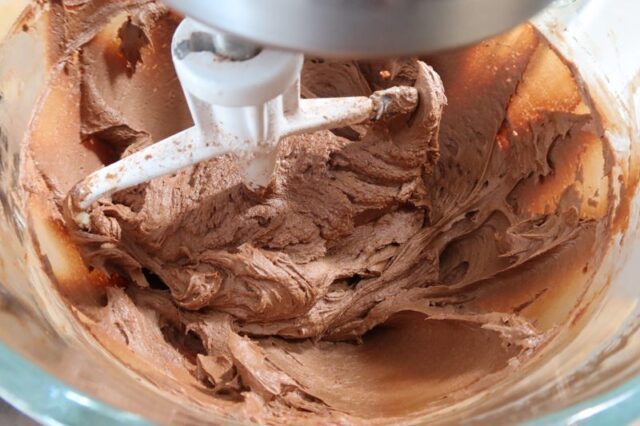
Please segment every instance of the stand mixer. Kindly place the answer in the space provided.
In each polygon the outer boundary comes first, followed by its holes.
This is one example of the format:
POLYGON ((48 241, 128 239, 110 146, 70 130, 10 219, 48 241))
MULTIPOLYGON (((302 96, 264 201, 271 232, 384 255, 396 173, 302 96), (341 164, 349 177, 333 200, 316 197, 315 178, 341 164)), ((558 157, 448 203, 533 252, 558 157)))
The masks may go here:
POLYGON ((88 216, 84 211, 100 198, 221 155, 235 153, 248 186, 263 187, 269 183, 276 164, 276 153, 279 140, 290 135, 343 127, 394 114, 410 112, 417 105, 418 95, 414 88, 396 87, 374 93, 371 97, 352 97, 325 99, 300 99, 300 76, 305 54, 364 59, 408 55, 436 51, 472 42, 503 31, 524 21, 549 4, 552 0, 421 0, 374 0, 332 0, 320 2, 312 0, 277 0, 269 1, 235 0, 231 5, 221 0, 166 0, 166 4, 187 16, 175 32, 171 48, 173 61, 195 125, 188 129, 156 143, 92 174, 75 186, 69 197, 69 208, 76 223, 86 229, 89 225, 88 216))
MULTIPOLYGON (((51 269, 62 278, 77 277, 75 266, 82 260, 68 256, 67 240, 55 245, 58 228, 52 227, 41 203, 30 194, 20 195, 12 192, 19 169, 16 165, 35 112, 42 104, 42 95, 48 88, 49 71, 46 56, 37 54, 46 42, 49 15, 29 17, 30 32, 17 28, 2 50, 0 69, 3 99, 0 103, 0 126, 8 147, 1 157, 3 173, 1 195, 7 194, 10 208, 0 222, 1 250, 0 281, 4 300, 17 299, 2 316, 2 397, 39 420, 64 424, 78 422, 139 424, 171 422, 177 424, 204 424, 229 422, 197 404, 189 405, 178 391, 162 391, 142 380, 137 373, 115 361, 113 355, 91 339, 55 289, 51 269), (35 312, 40 321, 21 312, 35 312), (23 76, 29 76, 29 84, 22 84, 23 76)), ((640 394, 639 364, 640 338, 638 331, 640 247, 637 230, 638 195, 632 200, 630 222, 623 229, 591 290, 603 299, 580 313, 585 326, 576 328, 576 338, 553 348, 553 353, 528 369, 524 378, 511 376, 506 383, 475 399, 452 402, 447 411, 430 414, 416 421, 424 423, 504 422, 519 423, 536 419, 533 425, 580 423, 624 424, 637 420, 640 394)), ((532 23, 583 76, 587 87, 607 118, 607 135, 623 161, 627 150, 637 151, 638 134, 635 125, 640 104, 637 87, 639 64, 636 46, 638 38, 637 14, 639 3, 622 0, 578 0, 565 8, 550 8, 532 23)), ((371 32, 348 38, 328 27, 323 37, 342 38, 344 53, 334 46, 296 47, 284 42, 305 44, 304 31, 294 33, 291 25, 282 28, 280 19, 290 10, 274 8, 274 1, 232 1, 216 10, 229 15, 241 4, 253 3, 235 15, 246 23, 244 30, 237 21, 226 20, 214 26, 202 12, 190 14, 208 27, 267 48, 344 57, 379 57, 387 53, 356 52, 350 43, 371 41, 375 49, 386 38, 372 39, 371 32), (248 30, 258 31, 259 16, 249 22, 249 12, 258 13, 264 2, 273 7, 269 31, 252 36, 248 30), (285 33, 285 40, 275 40, 278 29, 285 33)), ((77 140, 47 133, 42 140, 52 140, 47 155, 58 154, 67 160, 70 170, 79 164, 75 157, 55 148, 57 144, 79 145, 77 140)), ((429 51, 429 47, 398 45, 397 55, 429 51)), ((296 0, 292 2, 320 7, 337 2, 296 0)), ((73 176, 60 194, 66 194, 71 185, 83 177, 84 173, 73 176)), ((401 4, 400 0, 382 2, 369 0, 366 5, 401 4)), ((446 24, 460 33, 468 26, 446 24)), ((421 16, 424 31, 429 30, 428 17, 421 16)), ((223 3, 211 0, 201 2, 204 7, 223 3)), ((311 23, 327 25, 318 14, 311 23)), ((57 100, 49 102, 55 110, 62 109, 57 100)), ((408 18, 397 27, 409 30, 408 18)), ((64 114, 53 116, 52 129, 64 114)), ((161 367, 155 367, 159 377, 165 377, 161 367)), ((181 0, 176 7, 186 6, 189 0, 181 0)), ((363 2, 345 1, 340 3, 356 5, 363 2)), ((467 10, 476 3, 466 0, 467 10)), ((309 37, 319 45, 323 39, 309 37)), ((447 0, 442 5, 463 2, 447 0)), ((500 11, 484 7, 494 15, 500 11)), ((501 30, 495 27, 487 30, 492 33, 501 30)), ((531 11, 514 21, 522 21, 531 11)), ((9 0, 11 7, 19 1, 9 0)), ((309 33, 314 28, 307 22, 309 33)), ((190 53, 189 60, 199 54, 190 53)))

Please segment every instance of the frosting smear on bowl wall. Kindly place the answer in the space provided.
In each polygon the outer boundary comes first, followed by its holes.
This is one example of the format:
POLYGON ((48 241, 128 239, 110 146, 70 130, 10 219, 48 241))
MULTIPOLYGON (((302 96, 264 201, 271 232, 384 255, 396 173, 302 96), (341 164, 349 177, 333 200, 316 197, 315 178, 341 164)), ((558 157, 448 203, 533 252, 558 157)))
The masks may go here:
POLYGON ((529 24, 471 47, 427 57, 365 63, 308 57, 301 77, 304 97, 365 96, 392 86, 415 86, 420 98, 413 112, 342 129, 288 137, 279 146, 277 168, 270 185, 259 191, 245 186, 233 155, 218 158, 105 198, 89 209, 90 231, 78 230, 64 211, 66 193, 87 174, 192 125, 171 61, 170 40, 180 18, 152 1, 132 1, 65 1, 48 3, 49 53, 56 65, 27 143, 22 178, 34 213, 75 262, 63 271, 54 269, 59 288, 90 333, 120 361, 163 390, 219 414, 243 421, 291 424, 337 422, 359 424, 416 419, 499 385, 505 378, 527 368, 545 348, 562 339, 580 314, 584 296, 612 238, 613 190, 609 177, 613 164, 611 150, 574 71, 529 24))

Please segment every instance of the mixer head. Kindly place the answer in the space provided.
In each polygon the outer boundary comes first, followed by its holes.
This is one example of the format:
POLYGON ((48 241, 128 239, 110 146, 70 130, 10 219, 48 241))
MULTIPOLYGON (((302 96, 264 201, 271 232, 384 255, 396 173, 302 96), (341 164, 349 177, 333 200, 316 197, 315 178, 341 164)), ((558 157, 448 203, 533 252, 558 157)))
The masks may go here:
POLYGON ((166 4, 216 30, 264 46, 322 56, 356 59, 405 56, 437 51, 471 43, 505 31, 529 19, 550 4, 552 0, 235 0, 165 0, 166 4))

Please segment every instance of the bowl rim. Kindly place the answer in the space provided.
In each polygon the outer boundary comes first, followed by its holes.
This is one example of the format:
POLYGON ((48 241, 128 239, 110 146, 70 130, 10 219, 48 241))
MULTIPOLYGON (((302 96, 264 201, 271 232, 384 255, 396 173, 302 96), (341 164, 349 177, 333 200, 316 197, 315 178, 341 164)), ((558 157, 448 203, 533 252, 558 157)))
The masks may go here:
POLYGON ((32 362, 24 358, 0 341, 0 397, 23 414, 40 423, 48 426, 77 425, 108 426, 116 424, 131 426, 143 426, 152 425, 149 421, 135 414, 119 409, 95 399, 83 393, 64 383, 32 362))
MULTIPOLYGON (((78 425, 106 426, 116 424, 131 426, 149 426, 151 422, 136 414, 116 408, 87 395, 61 381, 35 364, 24 358, 0 341, 0 397, 23 414, 47 426, 78 425)), ((640 376, 636 376, 607 392, 577 403, 564 409, 525 422, 525 426, 536 426, 578 424, 600 425, 619 424, 629 424, 640 417, 640 376)))

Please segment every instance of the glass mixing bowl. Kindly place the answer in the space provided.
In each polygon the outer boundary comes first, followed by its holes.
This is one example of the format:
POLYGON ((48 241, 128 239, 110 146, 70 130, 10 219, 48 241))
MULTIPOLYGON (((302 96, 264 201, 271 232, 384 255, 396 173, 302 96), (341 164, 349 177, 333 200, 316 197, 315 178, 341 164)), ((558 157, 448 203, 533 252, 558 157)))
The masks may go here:
MULTIPOLYGON (((59 230, 47 228, 36 210, 28 211, 18 180, 21 161, 21 146, 46 85, 48 70, 41 34, 47 29, 36 14, 28 18, 30 25, 13 29, 12 25, 29 1, 25 0, 0 0, 0 37, 6 39, 0 47, 0 396, 28 415, 46 424, 190 424, 231 423, 210 414, 205 408, 182 404, 173 394, 160 392, 150 383, 122 366, 81 328, 58 292, 52 290, 52 277, 73 275, 73 261, 54 238, 59 230)), ((628 0, 563 0, 534 20, 535 24, 579 70, 606 125, 608 137, 615 149, 619 171, 628 177, 620 182, 635 197, 620 201, 619 209, 629 220, 619 224, 620 232, 588 291, 593 304, 581 319, 584 323, 566 345, 555 350, 525 375, 508 379, 488 398, 470 398, 433 417, 422 418, 420 423, 503 423, 530 422, 534 424, 629 424, 640 417, 640 243, 639 225, 640 196, 637 192, 640 139, 640 28, 637 24, 640 2, 628 0)))

